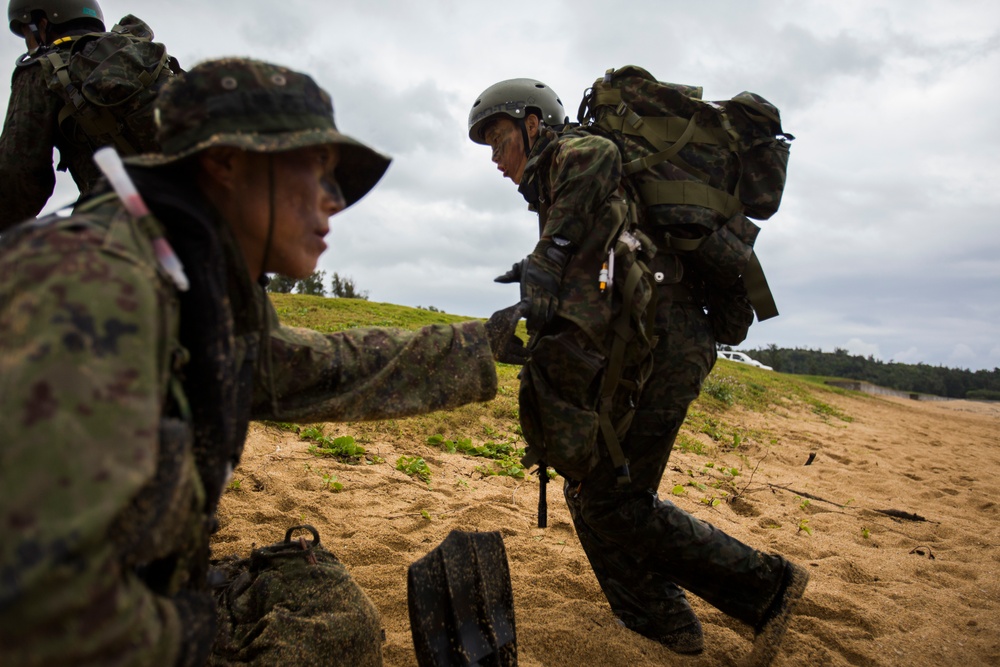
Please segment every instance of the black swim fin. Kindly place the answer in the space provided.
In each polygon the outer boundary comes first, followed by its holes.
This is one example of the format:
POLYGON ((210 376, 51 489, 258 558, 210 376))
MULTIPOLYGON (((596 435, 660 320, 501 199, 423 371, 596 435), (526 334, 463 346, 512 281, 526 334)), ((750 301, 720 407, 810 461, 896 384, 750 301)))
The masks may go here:
POLYGON ((500 532, 472 532, 452 531, 439 546, 410 566, 408 576, 408 598, 410 622, 419 667, 516 667, 517 659, 513 597, 506 552, 500 532))

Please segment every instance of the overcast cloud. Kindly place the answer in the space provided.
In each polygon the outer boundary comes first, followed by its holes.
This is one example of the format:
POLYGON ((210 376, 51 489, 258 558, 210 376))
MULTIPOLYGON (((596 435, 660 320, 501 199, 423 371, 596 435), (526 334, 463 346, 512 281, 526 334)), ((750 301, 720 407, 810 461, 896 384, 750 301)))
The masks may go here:
MULTIPOLYGON (((592 0, 532 2, 413 1, 179 0, 168 3, 103 1, 108 26, 129 12, 147 21, 184 67, 221 55, 251 55, 310 72, 333 96, 341 129, 392 155, 395 161, 379 187, 358 205, 335 218, 320 269, 349 276, 375 301, 436 307, 451 313, 483 318, 514 301, 517 287, 492 284, 492 279, 532 249, 538 225, 511 183, 495 171, 486 148, 472 144, 465 133, 468 110, 480 91, 498 80, 517 77, 539 78, 558 92, 573 119, 583 91, 608 68, 636 63, 663 80, 704 86, 706 99, 726 99, 746 89, 762 94, 781 109, 785 129, 796 136, 782 209, 763 226, 756 247, 782 316, 753 326, 746 345, 841 349, 886 360, 976 369, 1000 367, 1000 170, 997 166, 1000 149, 1000 5, 994 1, 844 0, 829 2, 727 0, 686 3, 662 0, 635 0, 624 13, 592 0)), ((75 199, 73 182, 62 173, 48 211, 75 199)), ((11 64, 24 46, 10 34, 0 42, 1 61, 11 64)))

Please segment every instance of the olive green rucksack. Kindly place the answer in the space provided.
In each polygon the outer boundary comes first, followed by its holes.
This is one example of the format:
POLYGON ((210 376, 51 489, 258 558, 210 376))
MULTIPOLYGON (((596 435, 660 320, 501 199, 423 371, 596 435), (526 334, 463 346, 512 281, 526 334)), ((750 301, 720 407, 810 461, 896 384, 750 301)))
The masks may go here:
POLYGON ((776 212, 782 199, 792 135, 782 131, 779 110, 760 96, 746 91, 725 102, 702 101, 702 88, 661 82, 643 68, 629 66, 610 70, 585 93, 577 118, 582 125, 600 130, 615 142, 622 154, 624 171, 636 199, 641 202, 640 225, 658 246, 660 255, 679 254, 696 267, 709 286, 722 290, 745 287, 759 322, 778 314, 764 275, 752 248, 760 228, 748 218, 766 220, 776 212))
POLYGON ((58 121, 61 133, 71 142, 94 150, 112 144, 122 156, 158 150, 153 106, 158 90, 169 78, 182 71, 176 60, 168 55, 164 45, 153 41, 153 33, 146 24, 129 14, 109 32, 75 35, 58 40, 38 58, 45 74, 48 87, 59 95, 65 103, 59 114, 58 121))

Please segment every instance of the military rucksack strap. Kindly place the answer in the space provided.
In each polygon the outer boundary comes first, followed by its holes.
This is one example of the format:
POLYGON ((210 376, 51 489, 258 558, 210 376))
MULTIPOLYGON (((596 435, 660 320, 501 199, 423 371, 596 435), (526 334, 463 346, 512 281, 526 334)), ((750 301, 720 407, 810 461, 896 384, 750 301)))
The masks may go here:
POLYGON ((697 123, 694 116, 685 122, 685 126, 675 141, 657 131, 653 123, 648 123, 646 118, 640 116, 621 101, 614 109, 614 114, 605 114, 598 126, 606 130, 610 128, 610 119, 617 116, 623 120, 623 125, 631 128, 630 134, 641 136, 659 152, 645 157, 628 167, 627 176, 665 161, 669 161, 677 167, 703 181, 709 181, 708 175, 690 165, 678 155, 680 150, 689 143, 697 129, 697 123))
POLYGON ((638 190, 643 203, 647 207, 657 205, 690 205, 703 207, 716 211, 728 219, 742 210, 742 204, 738 198, 723 191, 698 181, 668 181, 656 180, 640 184, 638 190))
POLYGON ((606 446, 614 467, 619 485, 628 485, 631 481, 627 459, 622 448, 618 433, 624 432, 623 425, 627 426, 631 419, 631 414, 624 415, 617 426, 611 423, 611 413, 614 395, 619 386, 635 389, 635 382, 623 382, 625 349, 636 336, 630 321, 635 295, 643 275, 643 268, 639 262, 635 262, 629 269, 622 292, 623 298, 620 313, 612 327, 615 334, 609 358, 606 376, 603 385, 598 414, 598 422, 606 446))
MULTIPOLYGON (((600 125, 606 129, 632 136, 643 136, 642 131, 634 126, 631 121, 639 118, 642 122, 640 127, 646 127, 667 142, 677 142, 688 129, 690 121, 682 117, 674 116, 636 116, 628 118, 612 114, 606 114, 601 120, 600 125)), ((716 129, 708 128, 696 124, 688 141, 692 143, 718 145, 723 145, 727 143, 716 129)))
MULTIPOLYGON (((674 161, 680 150, 691 140, 698 126, 693 116, 687 123, 684 130, 677 140, 660 151, 629 162, 623 165, 623 170, 626 175, 631 175, 635 173, 652 167, 665 161, 674 161)), ((660 142, 661 145, 667 142, 660 142)), ((643 125, 648 128, 648 124, 643 125)))
POLYGON ((759 322, 772 318, 779 314, 776 305, 760 263, 755 252, 752 252, 749 261, 742 277, 747 291, 748 297, 753 307, 759 322))
POLYGON ((663 242, 664 248, 680 252, 692 252, 698 249, 709 235, 706 235, 695 238, 685 238, 673 236, 666 232, 663 237, 663 242))

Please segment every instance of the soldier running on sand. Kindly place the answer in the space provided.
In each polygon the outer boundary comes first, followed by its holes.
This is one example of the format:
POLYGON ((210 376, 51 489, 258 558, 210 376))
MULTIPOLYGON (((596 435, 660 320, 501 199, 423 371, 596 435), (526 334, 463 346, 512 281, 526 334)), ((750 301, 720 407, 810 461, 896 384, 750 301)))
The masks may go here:
MULTIPOLYGON (((600 440, 601 459, 583 479, 565 479, 564 493, 578 536, 615 615, 627 627, 682 654, 699 654, 704 648, 703 630, 685 595, 685 589, 753 628, 755 639, 749 665, 767 665, 776 653, 794 604, 803 596, 809 572, 780 556, 757 551, 656 495, 677 433, 716 358, 714 337, 696 271, 683 284, 658 287, 656 325, 659 341, 653 352, 653 372, 644 387, 623 446, 631 481, 623 485, 608 450, 600 440)), ((607 299, 597 287, 596 273, 573 272, 575 258, 608 234, 611 197, 623 196, 621 155, 613 142, 586 128, 568 126, 561 99, 544 83, 530 79, 513 79, 496 83, 479 96, 471 109, 468 127, 470 140, 490 147, 496 168, 514 183, 532 209, 546 212, 538 244, 522 266, 532 266, 532 271, 513 270, 496 281, 520 281, 529 330, 536 338, 562 334, 589 313, 600 313, 595 301, 607 299)), ((575 369, 549 368, 549 375, 580 375, 575 369)), ((655 242, 656 230, 644 228, 640 217, 639 228, 655 242)), ((521 405, 522 418, 534 407, 521 405)))

